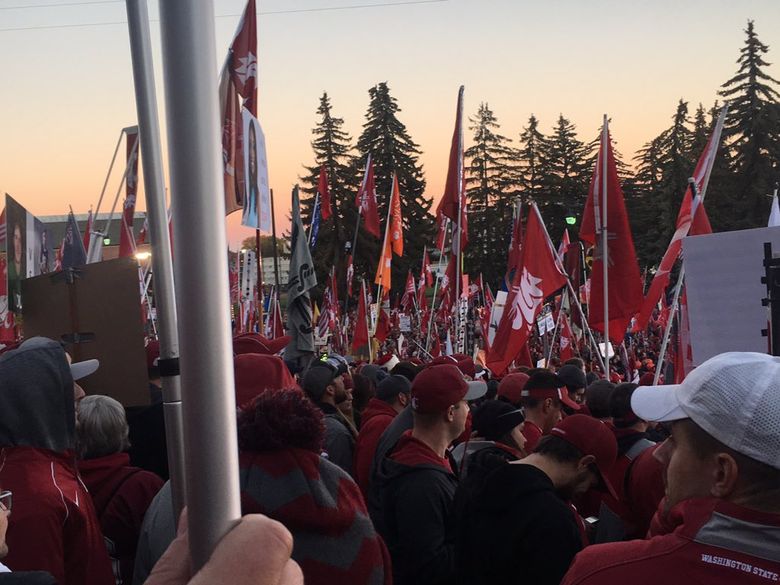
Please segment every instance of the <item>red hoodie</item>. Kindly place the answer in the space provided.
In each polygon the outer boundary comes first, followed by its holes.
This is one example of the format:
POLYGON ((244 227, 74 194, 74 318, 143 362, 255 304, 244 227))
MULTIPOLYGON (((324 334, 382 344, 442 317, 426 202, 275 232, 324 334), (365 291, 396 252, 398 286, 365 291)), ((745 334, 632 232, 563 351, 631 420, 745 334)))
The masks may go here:
POLYGON ((689 500, 675 507, 674 512, 681 522, 673 532, 646 540, 640 540, 591 546, 578 554, 563 581, 562 585, 621 585, 628 582, 634 585, 689 585, 693 583, 704 583, 711 585, 753 584, 778 582, 780 578, 780 514, 764 513, 748 509, 726 501, 709 498, 689 500))
POLYGON ((367 499, 370 480, 370 469, 377 446, 381 436, 397 414, 396 410, 387 403, 376 398, 372 398, 368 403, 362 415, 361 427, 356 442, 353 468, 354 476, 363 496, 367 499))

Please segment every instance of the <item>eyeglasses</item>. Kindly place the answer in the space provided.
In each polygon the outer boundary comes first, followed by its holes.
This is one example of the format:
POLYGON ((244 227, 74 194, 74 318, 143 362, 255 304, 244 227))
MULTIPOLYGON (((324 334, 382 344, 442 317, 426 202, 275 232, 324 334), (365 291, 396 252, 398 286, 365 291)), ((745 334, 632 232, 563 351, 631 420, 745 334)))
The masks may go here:
POLYGON ((5 491, 0 492, 0 510, 8 511, 10 514, 12 507, 12 492, 8 490, 3 490, 5 491))

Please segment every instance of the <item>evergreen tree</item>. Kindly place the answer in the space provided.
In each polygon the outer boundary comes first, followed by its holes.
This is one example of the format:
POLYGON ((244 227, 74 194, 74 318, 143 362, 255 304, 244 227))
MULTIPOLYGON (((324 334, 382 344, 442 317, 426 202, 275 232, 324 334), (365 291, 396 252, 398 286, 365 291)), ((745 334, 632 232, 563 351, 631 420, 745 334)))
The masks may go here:
MULTIPOLYGON (((351 154, 351 138, 343 129, 344 119, 333 116, 331 102, 327 93, 322 94, 317 112, 320 120, 312 131, 314 138, 311 143, 314 153, 314 165, 305 167, 306 175, 301 178, 303 193, 309 196, 301 196, 302 217, 311 225, 312 216, 319 180, 320 168, 324 166, 327 174, 333 214, 330 219, 320 222, 319 233, 312 255, 317 275, 318 287, 312 297, 317 299, 321 297, 331 266, 336 265, 338 274, 345 274, 346 266, 343 252, 346 242, 350 240, 354 230, 347 220, 346 209, 354 197, 357 187, 354 174, 354 165, 351 154)), ((344 298, 342 290, 339 298, 344 298)))
POLYGON ((546 138, 538 129, 538 119, 532 114, 528 120, 528 124, 521 133, 519 139, 519 147, 516 152, 516 164, 518 172, 518 183, 520 187, 520 196, 524 204, 530 199, 537 199, 541 193, 543 186, 543 177, 548 173, 543 163, 542 152, 546 144, 546 138))
MULTIPOLYGON (((370 100, 362 133, 356 143, 360 158, 355 162, 362 169, 366 156, 370 153, 373 160, 381 225, 384 234, 388 203, 390 199, 393 173, 397 175, 399 186, 404 228, 404 256, 393 258, 393 290, 397 293, 402 292, 408 269, 418 272, 424 246, 430 244, 434 235, 434 221, 430 211, 433 202, 424 196, 426 184, 422 166, 417 159, 421 153, 418 146, 410 137, 404 124, 395 115, 401 111, 386 82, 382 82, 368 91, 370 100)), ((381 243, 368 234, 362 233, 358 244, 355 269, 356 275, 363 273, 372 284, 377 265, 381 243)))
POLYGON ((506 266, 506 256, 500 252, 507 249, 511 227, 513 191, 513 171, 511 164, 514 154, 509 144, 510 140, 496 132, 500 125, 487 103, 481 103, 476 117, 470 118, 474 144, 465 151, 467 170, 466 185, 469 209, 469 245, 466 251, 466 271, 475 279, 480 272, 491 286, 495 286, 503 276, 506 266))
POLYGON ((593 168, 592 159, 592 144, 586 144, 578 139, 575 125, 561 114, 552 133, 544 142, 540 152, 541 166, 545 172, 542 178, 541 195, 537 201, 552 239, 557 242, 566 227, 565 218, 569 213, 581 218, 587 195, 593 168))
POLYGON ((780 163, 780 95, 777 90, 778 82, 762 70, 770 64, 762 58, 768 51, 768 46, 760 42, 754 29, 753 21, 748 21, 745 43, 738 59, 739 69, 736 75, 723 84, 719 94, 729 101, 729 110, 724 131, 736 175, 733 196, 735 219, 734 228, 764 226, 768 217, 770 201, 765 195, 770 192, 778 178, 780 163))

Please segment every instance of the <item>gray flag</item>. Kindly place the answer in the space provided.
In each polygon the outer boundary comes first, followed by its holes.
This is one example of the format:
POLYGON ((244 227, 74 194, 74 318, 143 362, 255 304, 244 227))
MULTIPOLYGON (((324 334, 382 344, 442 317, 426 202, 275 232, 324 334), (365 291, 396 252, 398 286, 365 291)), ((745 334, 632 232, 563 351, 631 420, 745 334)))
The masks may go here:
POLYGON ((292 338, 285 351, 284 358, 288 361, 298 361, 303 357, 314 353, 314 341, 311 303, 308 291, 317 284, 316 275, 300 213, 298 186, 292 192, 292 216, 291 257, 288 284, 288 308, 287 323, 288 333, 292 338))

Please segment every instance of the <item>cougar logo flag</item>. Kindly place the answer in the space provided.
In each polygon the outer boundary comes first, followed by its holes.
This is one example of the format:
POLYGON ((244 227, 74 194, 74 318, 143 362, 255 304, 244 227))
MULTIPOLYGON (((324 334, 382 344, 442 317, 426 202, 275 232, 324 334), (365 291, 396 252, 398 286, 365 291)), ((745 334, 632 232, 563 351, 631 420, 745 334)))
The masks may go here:
POLYGON ((560 270, 551 244, 537 207, 533 205, 528 220, 521 254, 520 265, 515 272, 505 309, 499 322, 496 334, 487 357, 487 367, 493 372, 499 375, 505 371, 526 343, 532 331, 535 319, 540 311, 544 299, 552 294, 566 284, 566 277, 560 270))
MULTIPOLYGON (((136 202, 138 183, 138 130, 135 128, 126 132, 127 169, 126 176, 126 195, 123 207, 123 211, 120 222, 120 238, 119 257, 131 257, 135 251, 135 240, 133 229, 134 213, 136 202)), ((86 235, 86 246, 88 250, 89 240, 86 235)))
POLYGON ((599 153, 586 204, 579 238, 596 248, 591 276, 591 284, 589 321, 592 328, 603 333, 608 328, 608 336, 616 344, 622 342, 629 322, 642 304, 642 283, 622 192, 618 176, 607 123, 605 119, 599 153), (605 326, 605 307, 604 272, 606 268, 608 279, 608 313, 609 325, 605 326), (603 229, 607 232, 607 257, 608 265, 605 269, 602 239, 603 229), (607 212, 606 224, 603 217, 604 204, 607 212), (606 165, 606 178, 603 173, 606 165))

